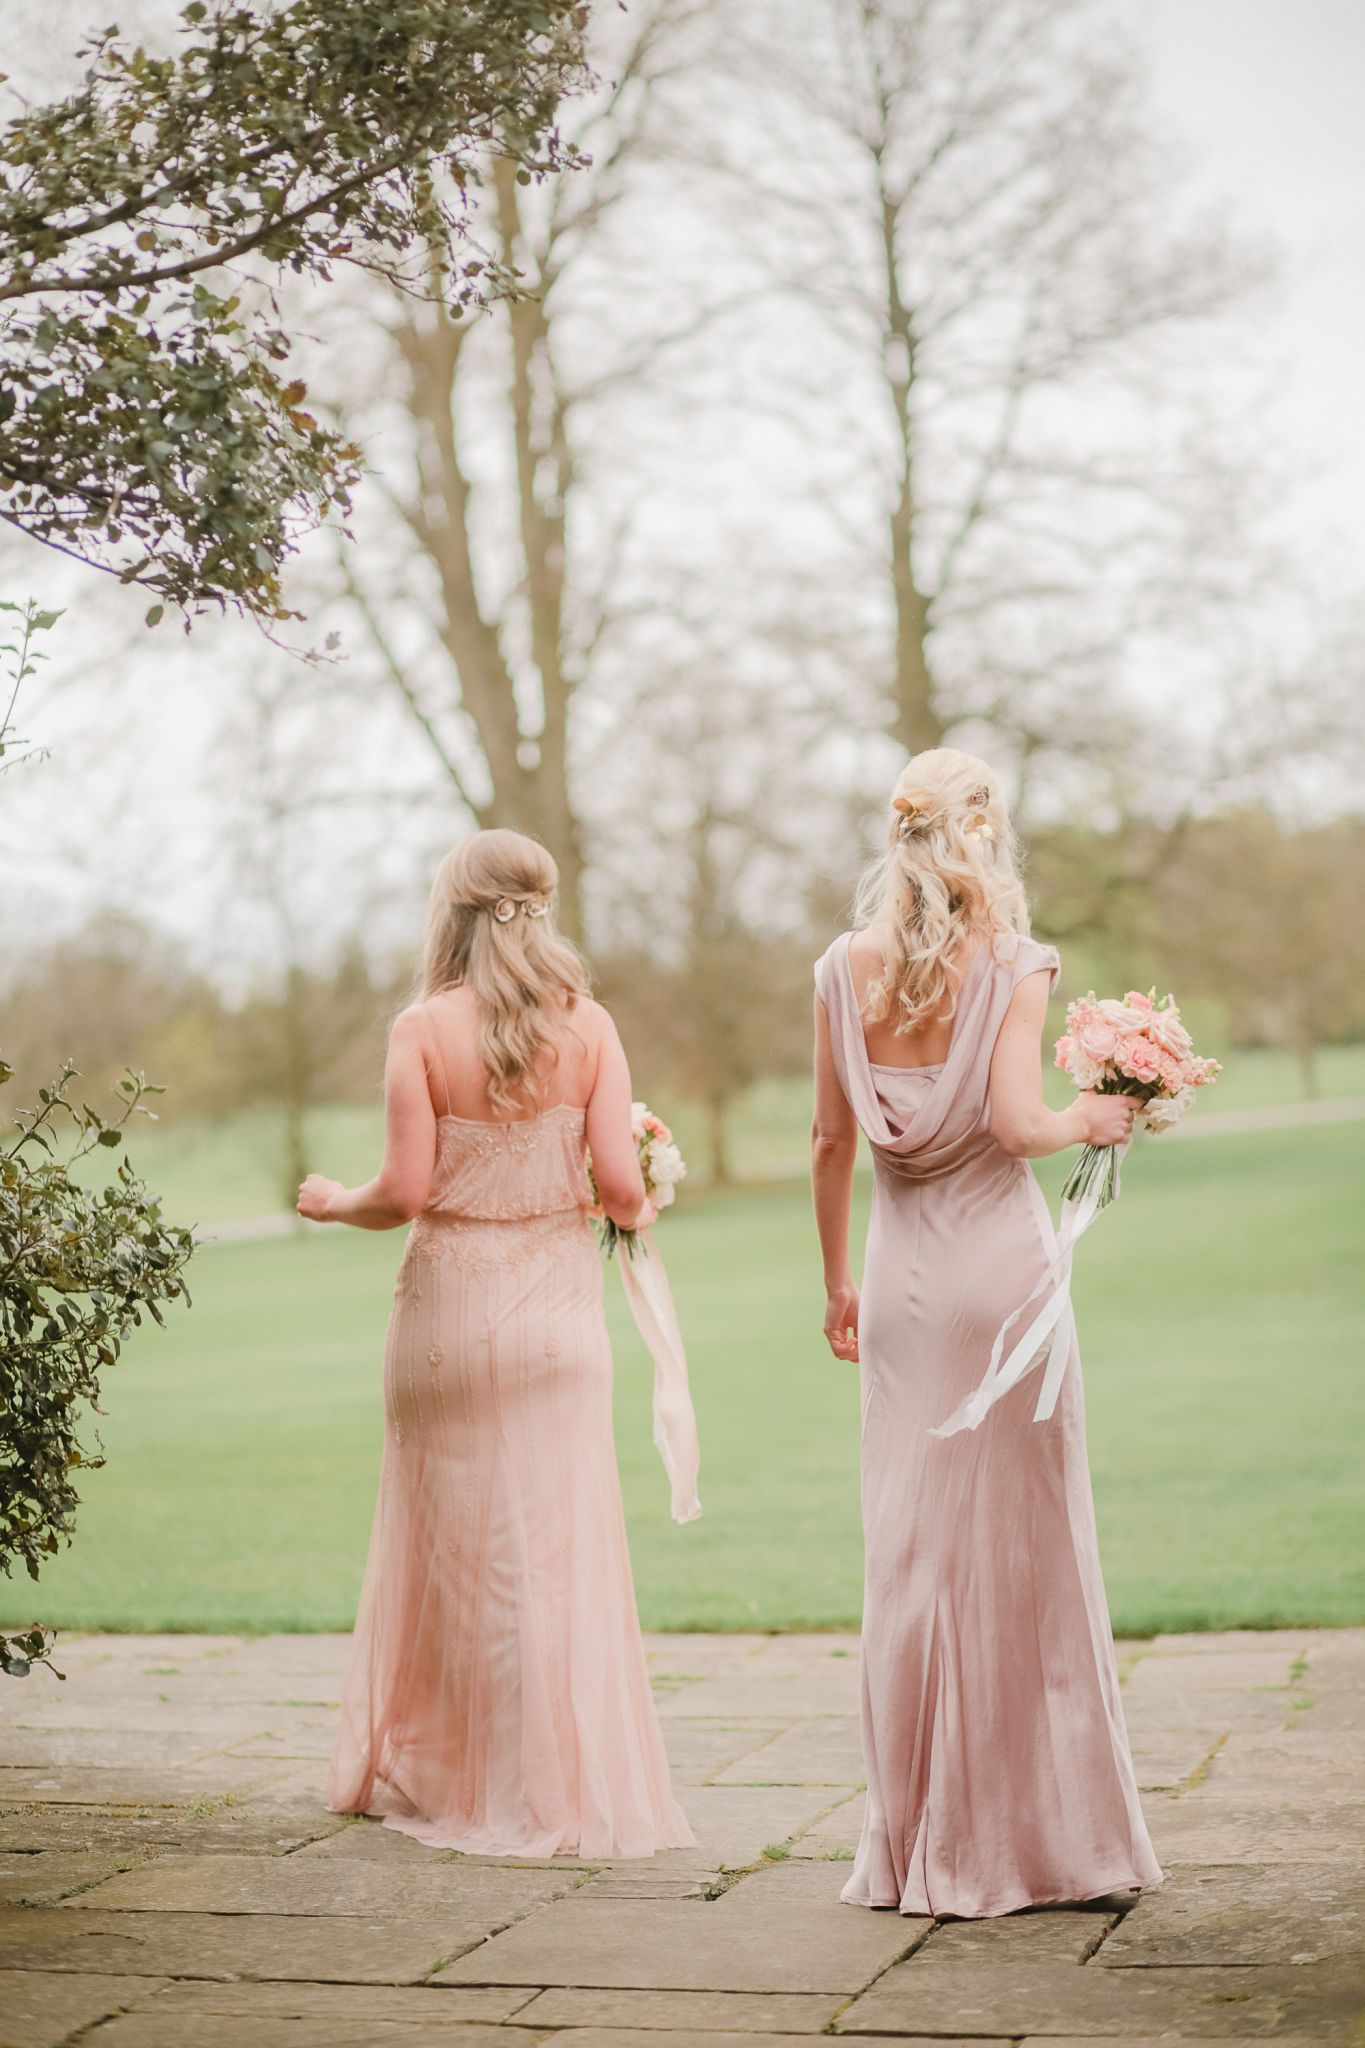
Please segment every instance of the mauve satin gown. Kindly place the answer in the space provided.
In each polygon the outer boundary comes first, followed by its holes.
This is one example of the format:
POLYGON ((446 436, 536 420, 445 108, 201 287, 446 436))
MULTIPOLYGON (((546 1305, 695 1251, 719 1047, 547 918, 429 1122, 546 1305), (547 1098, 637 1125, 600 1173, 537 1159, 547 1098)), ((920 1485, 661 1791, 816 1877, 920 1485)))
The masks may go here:
POLYGON ((862 1731, 868 1786, 864 1828, 844 1901, 916 1915, 987 1916, 1158 1883, 1161 1876, 1142 1816, 1122 1712, 1093 1514, 1079 1362, 1074 1346, 1053 1418, 1034 1423, 1038 1379, 1032 1371, 972 1429, 943 1439, 931 1435, 982 1377, 999 1324, 1022 1303, 1053 1257, 1056 1241, 1043 1195, 1027 1162, 1003 1153, 988 1129, 990 1057, 1015 986, 1033 972, 1059 973, 1057 952, 1027 937, 981 946, 965 973, 946 1061, 909 1071, 869 1062, 844 934, 815 968, 841 1086, 872 1146, 875 1182, 859 1317, 865 1592, 862 1643, 862 1731))
POLYGON ((540 1858, 642 1856, 695 1841, 673 1794, 648 1679, 633 1590, 611 1421, 612 1359, 603 1314, 603 1266, 588 1219, 583 1110, 563 1105, 531 1120, 501 1124, 440 1117, 435 1173, 426 1210, 413 1224, 399 1272, 384 1362, 384 1455, 370 1552, 343 1695, 327 1803, 336 1811, 373 1814, 433 1847, 540 1858))

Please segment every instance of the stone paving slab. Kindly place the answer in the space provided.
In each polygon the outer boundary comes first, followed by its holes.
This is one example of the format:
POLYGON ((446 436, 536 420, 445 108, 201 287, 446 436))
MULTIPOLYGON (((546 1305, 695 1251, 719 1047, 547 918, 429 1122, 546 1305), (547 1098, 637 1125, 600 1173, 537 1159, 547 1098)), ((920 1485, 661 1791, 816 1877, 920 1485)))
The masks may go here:
POLYGON ((727 1993, 627 1989, 607 1990, 558 1987, 537 1992, 515 2015, 516 2024, 554 2029, 611 2029, 613 2041, 619 2039, 617 2031, 646 2031, 656 2043, 668 2029, 713 2037, 716 2032, 810 2037, 824 2032, 846 2001, 839 1994, 727 1993))
POLYGON ((1320 2040, 1352 2044, 1365 1999, 1365 1981, 1357 1964, 1338 1961, 1285 1968, 1224 1969, 1151 1967, 1129 1970, 1082 1968, 1064 1963, 1030 1963, 966 1969, 934 1963, 927 1957, 892 1967, 841 2015, 835 2026, 839 2033, 886 2035, 961 2033, 1015 2035, 1071 2035, 1085 2039, 1178 2035, 1199 2039, 1240 2035, 1263 2039, 1297 2033, 1320 2040))
MULTIPOLYGON (((585 2028, 545 2036, 545 2048, 725 2048, 724 2037, 711 2030, 644 2030, 585 2028)), ((1007 2037, 953 2036, 894 2037, 896 2048, 990 2048, 993 2040, 1002 2048, 1013 2048, 1007 2037)), ((764 2032, 743 2035, 733 2048, 810 2048, 810 2035, 764 2032)))
POLYGON ((191 1801, 241 1797, 286 1783, 283 1764, 228 1758, 215 1758, 174 1769, 147 1767, 86 1768, 79 1766, 0 1767, 0 1806, 35 1803, 104 1806, 183 1806, 191 1801))
POLYGON ((53 1905, 84 1887, 96 1884, 117 1872, 121 1859, 116 1853, 79 1850, 0 1855, 0 1904, 53 1905))
POLYGON ((851 1661, 801 1673, 796 1671, 771 1676, 761 1670, 711 1678, 663 1694, 658 1701, 660 1720, 701 1718, 726 1721, 749 1717, 793 1723, 808 1715, 857 1715, 858 1667, 851 1661))
POLYGON ((782 1730, 764 1745, 754 1748, 715 1774, 714 1782, 722 1784, 829 1786, 859 1786, 865 1779, 858 1728, 850 1715, 815 1716, 782 1730))
POLYGON ((1365 1734, 1365 1692, 1349 1692, 1342 1690, 1326 1690, 1312 1696, 1311 1712, 1314 1729, 1323 1732, 1365 1734))
MULTIPOLYGON (((1193 2044, 1205 2043, 1211 2038, 1217 2039, 1221 2048, 1265 2048, 1266 2035, 1204 2035, 1167 2033, 1160 2036, 1140 2037, 1122 2036, 1122 2048, 1193 2048, 1193 2044)), ((1090 2036, 1079 2037, 1031 2035, 1011 2048, 1094 2048, 1097 2038, 1115 2038, 1090 2036)), ((1324 2048, 1324 2036, 1318 2035, 1277 2033, 1272 2038, 1276 2048, 1324 2048)), ((902 2038, 897 2048, 911 2048, 911 2044, 902 2038)))
POLYGON ((1133 1761, 1139 1789, 1143 1792, 1173 1791, 1179 1789, 1196 1774, 1207 1767, 1211 1751, 1222 1731, 1215 1733, 1207 1730, 1172 1730, 1133 1746, 1133 1761))
POLYGON ((756 1862, 767 1848, 781 1846, 819 1822, 829 1809, 850 1797, 853 1787, 719 1786, 677 1787, 677 1797, 702 1846, 693 1859, 710 1867, 738 1869, 756 1862))
POLYGON ((851 1861, 860 1838, 865 1807, 865 1793, 860 1789, 833 1806, 791 1843, 792 1856, 801 1858, 832 1859, 851 1861))
POLYGON ((17 1907, 0 1910, 0 1968, 71 1971, 133 1976, 230 1977, 389 1984, 418 1983, 430 1977, 444 1962, 479 1944, 478 1938, 459 1934, 449 1915, 428 1915, 422 1920, 289 1916, 79 1912, 60 1907, 47 1912, 17 1907))
POLYGON ((806 2041, 829 2029, 860 2040, 1147 2044, 1266 2041, 1365 2048, 1358 2015, 1365 2009, 1365 1631, 1291 1630, 1121 1645, 1124 1703, 1167 1887, 1142 1897, 966 1924, 865 1913, 838 1903, 861 1820, 856 1642, 839 1636, 650 1638, 647 1651, 680 1794, 701 1837, 698 1849, 609 1864, 454 1857, 379 1826, 327 1814, 322 1793, 346 1638, 79 1638, 62 1642, 65 1687, 33 1680, 0 1688, 0 1959, 14 1998, 0 1985, 0 2047, 159 2048, 374 2048, 393 2039, 525 2048, 679 2048, 806 2041))
MULTIPOLYGON (((137 2013, 124 2015, 99 2028, 90 2045, 99 2048, 389 2048, 403 2048, 403 2044, 418 2044, 418 2048, 497 2048, 497 2038, 489 2027, 436 2020, 394 2023, 378 2020, 351 2022, 344 2017, 321 2020, 260 2018, 252 2022, 249 2041, 244 2041, 239 2021, 210 2015, 137 2013)), ((544 2037, 525 2036, 528 2046, 544 2037)))
POLYGON ((77 2034, 125 2008, 134 1994, 127 1977, 84 1976, 0 1969, 0 2040, 5 2048, 57 2048, 77 2034))
POLYGON ((481 1939, 566 1893, 581 1881, 575 1872, 534 1869, 470 1869, 458 1861, 435 1861, 397 1873, 372 1864, 290 1858, 202 1856, 164 1858, 98 1884, 66 1902, 71 1911, 175 1912, 220 1915, 287 1915, 440 1919, 463 1939, 481 1939))
POLYGON ((447 1983, 552 1984, 604 1988, 854 1994, 922 1937, 930 1923, 906 1924, 897 1917, 833 1909, 821 1901, 789 1900, 772 1923, 726 1908, 734 1894, 712 1904, 662 1901, 598 1903, 571 1896, 454 1962, 434 1980, 447 1983))
POLYGON ((670 1724, 668 1748, 673 1776, 677 1784, 706 1784, 740 1760, 758 1754, 775 1738, 786 1732, 787 1723, 759 1718, 733 1721, 677 1718, 670 1724))
POLYGON ((314 1805, 304 1810, 259 1802, 247 1805, 106 1809, 60 1805, 49 1808, 35 1804, 0 1812, 0 1853, 19 1851, 73 1851, 112 1848, 131 1859, 164 1850, 180 1849, 223 1854, 287 1854, 314 1845, 343 1829, 345 1823, 314 1805))
MULTIPOLYGON (((218 2017, 237 2021, 244 2044, 252 2040, 254 2026, 261 2019, 370 2022, 399 2026, 450 2024, 492 2026, 516 2017, 539 1994, 520 1988, 447 1988, 374 1986, 357 1984, 187 1980, 138 1989, 127 2009, 133 2012, 218 2017)), ((489 2048, 527 2048, 517 2037, 494 2036, 489 2048)))
POLYGON ((969 1968, 1014 1961, 1063 1961, 1080 1965, 1097 1952, 1119 1920, 1119 1912, 1100 1907, 1025 1912, 982 1921, 957 1921, 935 1925, 918 1953, 925 1963, 940 1963, 969 1968))
MULTIPOLYGON (((713 2031, 695 2030, 641 2030, 586 2027, 546 2036, 547 2048, 718 2048, 724 2037, 713 2031)), ((743 2048, 810 2048, 810 2036, 806 2034, 756 2032, 742 2036, 743 2048)), ((936 2042, 933 2048, 951 2048, 951 2044, 936 2042)))
MULTIPOLYGON (((5 1731, 0 1784, 14 1767, 36 1767, 46 1776, 76 1772, 83 1775, 92 1771, 126 1772, 128 1744, 126 1731, 102 1726, 42 1727, 10 1726, 5 1731)), ((177 1775, 188 1766, 211 1764, 222 1745, 210 1736, 178 1726, 161 1730, 159 1745, 162 1765, 175 1767, 177 1775)), ((247 1776, 263 1776, 257 1758, 245 1760, 256 1767, 247 1776)), ((228 1773, 241 1775, 241 1765, 228 1762, 228 1773)))
POLYGON ((1325 1865, 1185 1865, 1175 1868, 1160 1889, 1144 1895, 1103 1947, 1097 1962, 1110 1968, 1153 1963, 1220 1965, 1298 1964, 1353 1954, 1362 1957, 1362 1980, 1365 1984, 1365 1863, 1348 1861, 1325 1865))
POLYGON ((321 1719, 311 1715, 296 1717, 291 1726, 264 1730, 240 1742, 233 1742, 226 1753, 234 1756, 251 1759, 263 1757, 290 1760, 329 1760, 335 1743, 335 1718, 321 1719))
POLYGON ((1199 1798, 1153 1799, 1148 1805, 1148 1819, 1158 1856, 1164 1864, 1191 1862, 1225 1863, 1241 1861, 1319 1863, 1324 1853, 1323 1815, 1330 1812, 1332 1837, 1340 1850, 1359 1862, 1365 1855, 1365 1800, 1346 1801, 1326 1798, 1319 1802, 1290 1803, 1292 1794, 1274 1805, 1224 1796, 1216 1778, 1199 1798))

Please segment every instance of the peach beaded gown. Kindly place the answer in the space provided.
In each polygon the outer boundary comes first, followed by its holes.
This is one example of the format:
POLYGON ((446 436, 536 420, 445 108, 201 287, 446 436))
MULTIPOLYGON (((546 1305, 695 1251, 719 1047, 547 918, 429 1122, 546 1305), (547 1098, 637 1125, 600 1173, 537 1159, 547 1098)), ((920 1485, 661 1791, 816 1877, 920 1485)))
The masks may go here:
POLYGON ((1094 1523, 1079 1365, 1074 1347, 1052 1419, 1034 1423, 1038 1375, 1028 1374, 972 1429, 942 1439, 931 1435, 981 1379, 997 1328, 1026 1298, 1056 1252, 1049 1211, 1027 1161, 1004 1154, 990 1133, 988 1092, 992 1050, 1015 987, 1029 973, 1059 971, 1057 953, 1029 938, 978 951, 964 975, 946 1061, 913 1069, 870 1063, 844 934, 815 968, 841 1087, 872 1146, 875 1180, 859 1318, 865 1590, 862 1642, 862 1733, 868 1785, 864 1831, 843 1900, 918 1915, 987 1916, 1159 1882, 1161 1876, 1141 1812, 1123 1717, 1094 1523))
POLYGON ((379 1494, 328 1791, 333 1811, 371 1814, 432 1846, 483 1854, 645 1856, 695 1840, 674 1798, 644 1662, 611 1427, 612 1360, 603 1313, 603 1265, 588 1221, 583 1110, 563 1105, 527 1121, 497 1124, 442 1117, 429 1205, 413 1225, 400 1269, 384 1361, 385 1439, 379 1494))

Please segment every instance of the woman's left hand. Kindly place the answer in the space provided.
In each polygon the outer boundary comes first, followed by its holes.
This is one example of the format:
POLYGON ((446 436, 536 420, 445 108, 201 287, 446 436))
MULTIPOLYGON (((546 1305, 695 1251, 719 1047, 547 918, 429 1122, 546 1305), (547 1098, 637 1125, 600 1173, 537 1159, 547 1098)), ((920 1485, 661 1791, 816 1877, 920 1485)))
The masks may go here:
POLYGON ((847 1362, 859 1363, 858 1333, 859 1297, 857 1288, 850 1281, 828 1290, 827 1305, 824 1321, 824 1333, 834 1356, 847 1362))
POLYGON ((309 1219, 321 1222, 333 1221, 332 1206, 335 1197, 344 1192, 343 1184, 317 1174, 309 1174, 300 1186, 296 1205, 299 1214, 309 1219))

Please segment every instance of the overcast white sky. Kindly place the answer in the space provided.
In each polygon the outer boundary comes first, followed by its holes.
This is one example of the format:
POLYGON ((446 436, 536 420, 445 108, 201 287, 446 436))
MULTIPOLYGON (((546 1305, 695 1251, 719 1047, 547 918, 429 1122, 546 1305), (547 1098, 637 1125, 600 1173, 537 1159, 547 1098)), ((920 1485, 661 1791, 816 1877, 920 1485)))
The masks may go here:
POLYGON ((1307 473, 1302 509, 1324 547, 1340 554, 1340 576, 1363 582, 1359 535, 1365 486, 1365 89, 1365 4, 1360 0, 1148 0, 1136 9, 1124 7, 1150 49, 1156 109, 1192 152, 1192 174, 1205 189, 1223 198, 1245 227, 1272 235, 1279 246, 1285 281, 1265 347, 1285 369, 1278 426, 1307 473))

